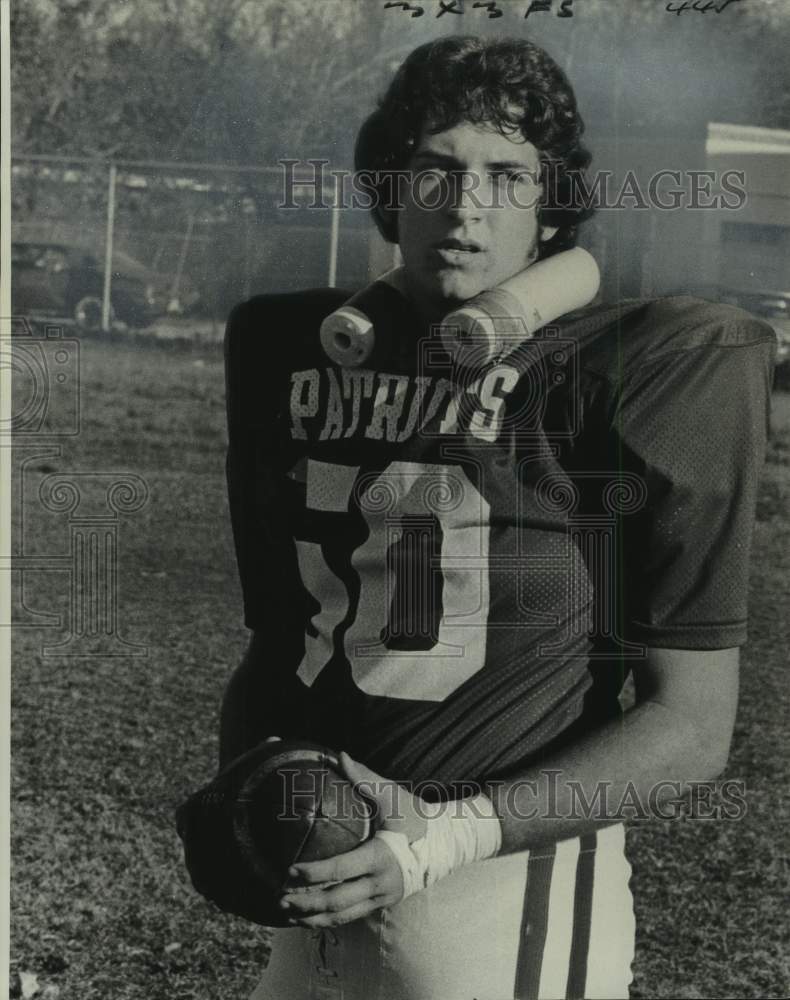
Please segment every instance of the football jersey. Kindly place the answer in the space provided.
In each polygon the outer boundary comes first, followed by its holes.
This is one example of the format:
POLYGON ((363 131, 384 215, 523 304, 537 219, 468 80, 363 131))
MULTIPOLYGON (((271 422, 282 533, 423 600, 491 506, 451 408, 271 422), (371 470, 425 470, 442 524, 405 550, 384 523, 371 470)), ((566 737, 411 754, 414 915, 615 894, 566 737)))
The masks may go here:
POLYGON ((383 285, 378 330, 391 332, 390 345, 368 368, 341 368, 326 357, 319 339, 320 321, 348 297, 335 289, 256 297, 233 310, 226 337, 229 432, 229 496, 247 625, 266 637, 266 700, 260 705, 261 733, 313 738, 350 754, 391 779, 444 786, 505 776, 539 754, 578 719, 611 713, 628 669, 652 646, 698 649, 731 647, 745 642, 749 544, 766 433, 774 332, 742 311, 687 297, 588 308, 542 330, 498 363, 475 369, 454 366, 435 332, 420 323, 408 300, 383 285))

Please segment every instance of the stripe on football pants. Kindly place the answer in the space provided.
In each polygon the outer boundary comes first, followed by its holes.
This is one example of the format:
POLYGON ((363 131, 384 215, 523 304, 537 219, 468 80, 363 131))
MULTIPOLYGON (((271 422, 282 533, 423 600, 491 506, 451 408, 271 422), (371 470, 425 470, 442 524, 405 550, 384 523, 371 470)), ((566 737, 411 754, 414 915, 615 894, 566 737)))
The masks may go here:
POLYGON ((543 956, 547 934, 550 893, 557 844, 539 848, 536 852, 531 852, 528 859, 523 911, 516 970, 514 995, 517 1000, 538 1000, 543 956))
POLYGON ((565 996, 568 979, 568 972, 571 949, 577 862, 579 855, 580 842, 578 838, 558 842, 551 884, 548 915, 548 930, 541 970, 539 996, 543 998, 561 998, 565 996))
POLYGON ((573 927, 566 993, 566 1000, 584 1000, 587 975, 587 962, 591 927, 594 878, 596 858, 597 834, 594 832, 580 837, 580 848, 576 871, 576 881, 574 899, 573 927))

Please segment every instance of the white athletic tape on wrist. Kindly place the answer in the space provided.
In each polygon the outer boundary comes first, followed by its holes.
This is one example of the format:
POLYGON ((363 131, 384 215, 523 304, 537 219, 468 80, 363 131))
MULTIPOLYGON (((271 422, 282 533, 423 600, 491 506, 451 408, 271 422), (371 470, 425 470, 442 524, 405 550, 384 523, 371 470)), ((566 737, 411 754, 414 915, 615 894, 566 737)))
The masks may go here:
POLYGON ((432 884, 463 865, 495 856, 500 849, 502 839, 501 824, 489 799, 483 793, 472 798, 441 803, 421 803, 421 809, 427 820, 427 828, 424 836, 410 844, 405 834, 384 830, 377 831, 375 835, 390 847, 400 866, 404 885, 404 898, 432 884))

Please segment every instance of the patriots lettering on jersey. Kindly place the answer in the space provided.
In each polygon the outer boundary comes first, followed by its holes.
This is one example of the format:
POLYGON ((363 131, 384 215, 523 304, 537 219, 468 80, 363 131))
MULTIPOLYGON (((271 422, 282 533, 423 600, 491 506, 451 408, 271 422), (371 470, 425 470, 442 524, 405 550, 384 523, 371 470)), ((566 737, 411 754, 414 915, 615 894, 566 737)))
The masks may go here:
POLYGON ((469 385, 461 387, 444 377, 399 375, 362 369, 313 368, 292 373, 290 403, 292 438, 299 440, 334 440, 357 436, 394 443, 403 442, 435 420, 439 420, 438 434, 453 434, 465 427, 482 440, 495 440, 500 430, 506 399, 518 381, 518 372, 512 367, 497 364, 469 385))

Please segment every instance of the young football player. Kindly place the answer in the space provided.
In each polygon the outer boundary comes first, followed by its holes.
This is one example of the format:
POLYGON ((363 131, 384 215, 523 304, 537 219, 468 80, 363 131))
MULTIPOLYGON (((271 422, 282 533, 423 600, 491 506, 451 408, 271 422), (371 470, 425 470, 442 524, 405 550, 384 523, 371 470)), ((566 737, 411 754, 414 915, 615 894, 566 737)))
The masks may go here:
POLYGON ((773 334, 746 313, 687 297, 587 307, 542 330, 495 364, 456 366, 432 330, 449 311, 573 245, 584 210, 575 200, 572 177, 590 162, 572 87, 548 54, 527 40, 451 37, 422 46, 410 54, 359 135, 355 159, 376 197, 372 213, 383 236, 401 248, 404 287, 379 286, 376 323, 393 333, 388 350, 367 367, 344 367, 328 360, 319 338, 320 323, 348 297, 333 289, 256 297, 234 309, 228 325, 229 494, 250 645, 225 694, 220 740, 223 763, 269 736, 309 738, 346 752, 344 767, 380 801, 382 826, 373 838, 347 854, 293 869, 293 887, 334 885, 284 894, 281 906, 294 925, 278 930, 255 1000, 481 1000, 628 996, 635 933, 621 803, 660 807, 690 781, 715 778, 726 765, 736 706, 739 646, 745 642, 749 545, 766 430, 773 334), (627 672, 633 671, 634 705, 622 712, 619 697, 627 672))

